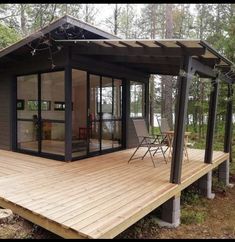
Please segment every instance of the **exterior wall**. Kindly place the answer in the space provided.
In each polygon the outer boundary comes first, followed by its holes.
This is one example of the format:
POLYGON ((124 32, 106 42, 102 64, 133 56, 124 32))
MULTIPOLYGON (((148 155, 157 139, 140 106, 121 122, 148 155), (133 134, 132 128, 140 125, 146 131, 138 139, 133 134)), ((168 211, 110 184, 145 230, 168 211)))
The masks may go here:
MULTIPOLYGON (((74 54, 72 57, 72 64, 73 68, 77 68, 83 70, 92 72, 96 74, 100 74, 107 75, 123 79, 126 86, 125 91, 126 89, 125 98, 125 104, 126 114, 125 118, 126 126, 126 137, 124 137, 124 141, 126 148, 131 148, 135 147, 138 143, 138 139, 136 133, 132 119, 129 114, 130 114, 130 81, 142 81, 146 83, 146 88, 145 92, 146 100, 145 111, 146 115, 145 116, 146 123, 148 126, 148 118, 149 114, 148 105, 149 104, 148 99, 148 84, 149 76, 145 74, 135 73, 135 71, 126 69, 120 72, 120 66, 112 64, 106 63, 102 63, 102 61, 98 62, 92 59, 85 58, 74 54)), ((74 51, 71 52, 74 53, 74 51)))
MULTIPOLYGON (((17 75, 22 75, 31 74, 39 72, 44 72, 52 70, 51 62, 48 59, 48 53, 44 53, 34 57, 25 57, 26 60, 13 63, 9 63, 4 72, 0 72, 0 149, 10 150, 14 149, 14 144, 15 136, 14 132, 15 128, 15 125, 13 121, 15 118, 14 112, 16 107, 14 103, 16 103, 15 94, 16 90, 12 89, 17 75)), ((63 68, 65 61, 65 51, 62 51, 53 58, 54 64, 57 66, 54 68, 63 68)))
POLYGON ((0 76, 0 149, 10 150, 11 148, 11 85, 12 77, 6 75, 6 74, 0 76))
MULTIPOLYGON (((25 57, 25 61, 20 61, 16 63, 9 64, 5 70, 5 72, 0 72, 0 148, 10 150, 14 148, 15 133, 14 135, 15 125, 13 121, 15 119, 14 114, 15 107, 14 103, 16 102, 12 86, 17 75, 33 74, 39 72, 46 72, 52 70, 51 62, 48 59, 48 53, 38 54, 39 55, 25 57), (11 73, 11 76, 5 74, 3 73, 11 73)), ((132 120, 129 116, 130 97, 129 88, 129 80, 138 81, 142 80, 148 83, 148 75, 134 71, 130 69, 120 67, 120 66, 90 59, 75 55, 74 56, 72 50, 72 57, 71 61, 72 67, 91 72, 95 74, 101 74, 123 79, 126 84, 125 104, 126 112, 126 131, 125 144, 126 148, 135 147, 138 141, 133 124, 132 120)), ((64 68, 66 57, 66 48, 65 48, 53 57, 53 61, 55 65, 55 70, 58 69, 64 68)), ((148 119, 148 111, 146 107, 146 122, 148 119)))

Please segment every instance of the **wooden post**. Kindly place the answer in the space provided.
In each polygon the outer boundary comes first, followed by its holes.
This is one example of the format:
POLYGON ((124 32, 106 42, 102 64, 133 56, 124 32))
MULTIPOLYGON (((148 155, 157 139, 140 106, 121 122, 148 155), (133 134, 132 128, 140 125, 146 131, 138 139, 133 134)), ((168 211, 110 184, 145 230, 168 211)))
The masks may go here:
POLYGON ((204 160, 205 163, 212 163, 213 149, 213 142, 215 126, 216 119, 216 115, 218 98, 218 88, 219 84, 218 81, 218 77, 217 77, 213 80, 212 81, 212 89, 210 95, 209 111, 208 118, 207 131, 206 142, 206 146, 204 160))
MULTIPOLYGON (((229 153, 227 152, 232 152, 232 144, 231 146, 232 140, 232 117, 233 111, 232 107, 233 101, 233 89, 232 84, 228 84, 228 100, 227 104, 226 121, 225 128, 224 147, 224 152, 229 153)), ((222 182, 227 186, 232 187, 233 185, 229 183, 229 158, 219 165, 218 170, 218 180, 222 182)))
POLYGON ((232 135, 232 122, 233 106, 232 108, 233 102, 233 89, 232 84, 228 84, 228 92, 227 96, 228 100, 227 105, 226 120, 225 129, 224 146, 224 152, 228 153, 229 152, 230 152, 231 141, 232 135))
POLYGON ((71 58, 71 53, 70 48, 67 48, 66 58, 65 75, 65 161, 71 161, 72 159, 72 77, 71 58))
POLYGON ((173 151, 171 167, 170 182, 173 183, 179 184, 181 183, 181 179, 182 161, 183 155, 184 139, 185 127, 186 119, 188 104, 189 89, 192 77, 193 73, 194 75, 193 69, 191 64, 192 60, 192 56, 186 56, 185 55, 182 70, 187 73, 181 77, 178 82, 178 95, 176 109, 175 130, 173 146, 173 151))

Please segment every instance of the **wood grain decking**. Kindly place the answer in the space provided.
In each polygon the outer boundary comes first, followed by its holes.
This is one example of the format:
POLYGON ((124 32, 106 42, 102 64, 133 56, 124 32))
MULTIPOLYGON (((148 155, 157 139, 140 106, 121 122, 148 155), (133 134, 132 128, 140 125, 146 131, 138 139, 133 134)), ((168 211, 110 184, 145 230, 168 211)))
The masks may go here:
POLYGON ((183 161, 182 179, 182 183, 179 185, 169 183, 170 170, 170 162, 166 165, 162 158, 156 158, 156 168, 154 168, 148 156, 143 160, 136 160, 129 164, 127 162, 134 149, 131 149, 94 157, 70 163, 66 163, 0 150, 0 206, 11 209, 17 214, 65 238, 113 238, 150 212, 175 195, 228 158, 228 154, 221 152, 215 151, 213 157, 213 164, 203 164, 204 150, 189 149, 189 154, 190 162, 183 161))

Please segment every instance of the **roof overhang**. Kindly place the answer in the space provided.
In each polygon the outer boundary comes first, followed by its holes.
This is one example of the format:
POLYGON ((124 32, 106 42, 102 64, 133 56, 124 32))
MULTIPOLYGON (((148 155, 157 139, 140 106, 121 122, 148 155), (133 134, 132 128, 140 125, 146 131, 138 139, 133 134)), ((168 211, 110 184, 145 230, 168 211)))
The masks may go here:
POLYGON ((1 58, 20 48, 37 39, 51 32, 56 29, 68 24, 74 27, 82 29, 88 33, 94 34, 98 39, 120 39, 120 38, 107 32, 100 29, 92 25, 77 19, 68 15, 66 15, 62 17, 50 23, 50 24, 43 28, 33 33, 12 45, 0 50, 0 58, 1 58))
POLYGON ((219 53, 206 42, 198 39, 189 40, 175 39, 152 40, 140 39, 124 39, 116 40, 118 39, 98 40, 77 40, 56 40, 64 45, 75 47, 73 50, 77 55, 82 55, 99 60, 115 63, 139 70, 151 74, 178 75, 179 73, 181 64, 184 56, 192 56, 194 63, 197 68, 197 73, 202 77, 215 77, 219 73, 226 75, 230 82, 233 82, 231 75, 227 75, 229 72, 234 74, 233 69, 234 64, 219 53))
POLYGON ((193 63, 199 76, 204 77, 214 77, 220 74, 226 82, 233 83, 235 79, 234 64, 219 53, 205 41, 196 39, 164 39, 160 40, 140 39, 121 39, 114 35, 108 33, 89 24, 66 15, 50 24, 44 28, 32 34, 18 42, 0 51, 0 62, 3 70, 11 62, 18 62, 23 60, 31 54, 33 48, 29 45, 36 42, 47 35, 53 47, 64 46, 71 46, 73 50, 72 56, 77 55, 82 55, 94 60, 112 63, 148 74, 175 75, 179 75, 181 66, 185 56, 191 56, 193 59, 193 63), (69 26, 69 30, 76 28, 84 30, 88 39, 65 36, 55 36, 59 38, 50 38, 51 35, 56 34, 59 28, 69 26))

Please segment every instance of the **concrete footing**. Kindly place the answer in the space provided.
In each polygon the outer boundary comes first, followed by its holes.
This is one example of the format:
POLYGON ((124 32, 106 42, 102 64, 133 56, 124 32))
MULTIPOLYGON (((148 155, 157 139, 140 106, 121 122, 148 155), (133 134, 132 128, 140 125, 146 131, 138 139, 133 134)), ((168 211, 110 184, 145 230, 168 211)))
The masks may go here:
POLYGON ((175 228, 179 226, 180 224, 180 194, 176 196, 175 196, 167 201, 162 205, 161 220, 158 221, 158 225, 161 227, 175 228))
POLYGON ((212 171, 208 172, 207 174, 200 178, 198 182, 199 186, 199 190, 200 194, 208 198, 209 199, 214 199, 215 195, 216 194, 212 193, 212 171))
POLYGON ((226 160, 218 166, 218 178, 219 182, 223 182, 227 187, 231 188, 235 185, 234 184, 230 184, 229 181, 229 160, 226 160))
POLYGON ((11 210, 9 209, 0 209, 0 224, 3 223, 10 223, 13 219, 13 214, 11 210))

